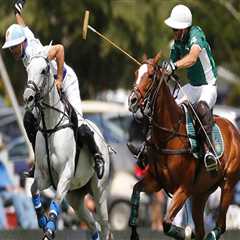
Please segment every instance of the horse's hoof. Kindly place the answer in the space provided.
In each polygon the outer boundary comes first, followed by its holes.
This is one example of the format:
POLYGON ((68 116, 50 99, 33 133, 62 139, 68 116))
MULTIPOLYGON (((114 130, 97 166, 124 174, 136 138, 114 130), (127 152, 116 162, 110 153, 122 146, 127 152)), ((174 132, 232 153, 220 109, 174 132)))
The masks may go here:
POLYGON ((114 240, 114 237, 112 233, 109 233, 108 236, 107 240, 114 240))
POLYGON ((91 236, 91 240, 100 240, 100 237, 98 231, 97 231, 91 236))
POLYGON ((53 240, 55 236, 54 232, 52 232, 52 231, 48 229, 45 233, 44 231, 44 238, 43 236, 42 240, 53 240))
POLYGON ((129 239, 134 240, 139 240, 139 236, 136 230, 136 228, 132 228, 132 231, 131 238, 129 239))
POLYGON ((188 226, 190 225, 186 226, 185 231, 185 240, 191 240, 192 236, 192 230, 190 226, 188 226))
POLYGON ((205 239, 206 240, 217 240, 217 238, 214 232, 215 231, 211 231, 207 236, 205 239))
POLYGON ((139 238, 138 234, 132 234, 130 240, 139 240, 139 238))

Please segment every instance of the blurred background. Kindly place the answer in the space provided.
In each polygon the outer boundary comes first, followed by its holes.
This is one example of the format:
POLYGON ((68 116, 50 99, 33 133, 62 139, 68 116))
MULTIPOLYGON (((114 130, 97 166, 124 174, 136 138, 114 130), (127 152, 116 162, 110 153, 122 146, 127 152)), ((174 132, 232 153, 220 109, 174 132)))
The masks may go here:
MULTIPOLYGON (((83 0, 79 1, 71 0, 43 0, 39 1, 27 1, 23 14, 26 23, 44 45, 48 45, 52 39, 54 44, 61 43, 65 46, 65 60, 74 69, 78 76, 85 117, 95 122, 100 128, 107 141, 117 153, 112 155, 112 163, 111 179, 109 189, 109 210, 111 227, 115 230, 123 230, 127 228, 130 206, 130 198, 133 185, 142 174, 136 169, 134 156, 127 149, 126 144, 129 140, 139 142, 144 138, 138 131, 140 127, 127 110, 127 98, 134 81, 134 74, 138 66, 119 51, 100 38, 95 33, 88 31, 86 40, 82 40, 82 26, 85 9, 90 11, 90 17, 89 24, 128 52, 140 62, 144 54, 151 57, 160 51, 163 59, 168 58, 170 45, 172 40, 172 31, 164 24, 164 20, 168 17, 173 6, 179 3, 185 4, 191 9, 193 16, 193 24, 198 25, 203 29, 211 46, 218 68, 218 99, 214 113, 230 119, 236 126, 240 128, 240 66, 240 49, 239 45, 240 33, 240 0, 210 0, 206 1, 194 0, 179 1, 155 0, 83 0)), ((0 132, 2 140, 1 161, 3 161, 14 183, 14 192, 21 192, 29 199, 28 183, 22 177, 22 172, 29 168, 30 162, 28 148, 19 126, 9 93, 2 79, 3 75, 1 70, 0 83, 0 132)), ((168 199, 165 193, 161 192, 148 196, 143 194, 140 211, 140 225, 162 232, 162 217, 166 210, 168 203, 168 199)), ((27 77, 25 70, 21 62, 16 62, 8 51, 1 51, 1 55, 12 85, 18 103, 21 107, 23 103, 22 96, 27 77)), ((20 220, 12 201, 6 201, 2 198, 3 206, 2 214, 6 215, 6 223, 2 228, 6 230, 20 228, 34 228, 38 226, 23 225, 20 220)), ((12 5, 14 1, 8 1, 0 0, 1 5, 0 12, 0 44, 4 43, 4 35, 8 26, 15 22, 12 5)), ((232 211, 228 216, 228 229, 240 229, 240 186, 237 186, 232 211)), ((219 192, 215 192, 206 208, 206 227, 210 229, 213 226, 219 199, 219 192)), ((75 229, 80 227, 85 230, 84 224, 77 221, 70 209, 66 208, 59 224, 60 229, 66 228, 75 229)), ((186 206, 177 219, 177 223, 182 225, 191 224, 190 212, 186 206)), ((43 194, 43 199, 46 203, 46 208, 53 194, 51 190, 43 194)), ((94 211, 94 203, 90 196, 86 200, 86 205, 94 211)), ((182 84, 186 81, 185 72, 178 71, 182 84)), ((25 109, 21 108, 22 114, 25 109)))

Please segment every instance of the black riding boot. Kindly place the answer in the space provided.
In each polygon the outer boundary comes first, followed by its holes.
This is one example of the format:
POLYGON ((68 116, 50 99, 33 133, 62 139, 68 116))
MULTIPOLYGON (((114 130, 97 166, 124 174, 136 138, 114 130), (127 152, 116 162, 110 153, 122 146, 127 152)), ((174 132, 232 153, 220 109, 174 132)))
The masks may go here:
POLYGON ((199 117, 205 131, 205 133, 202 128, 203 127, 199 127, 199 135, 201 136, 202 142, 203 147, 205 155, 204 158, 204 163, 207 171, 209 172, 213 172, 218 170, 218 163, 217 158, 215 155, 214 143, 212 137, 212 129, 214 121, 212 112, 206 102, 202 101, 200 101, 197 105, 196 111, 199 117))
POLYGON ((94 133, 86 124, 82 124, 78 129, 78 143, 82 143, 87 145, 90 152, 91 153, 93 154, 95 162, 95 164, 94 168, 96 172, 98 179, 100 179, 103 177, 104 173, 104 163, 105 163, 101 153, 94 139, 94 133))
POLYGON ((145 142, 143 143, 139 146, 134 145, 132 142, 128 142, 127 144, 128 148, 134 155, 134 156, 137 160, 136 162, 137 166, 143 170, 147 165, 148 163, 146 151, 145 142))
MULTIPOLYGON (((38 124, 37 120, 32 113, 33 112, 27 111, 24 116, 23 121, 26 132, 30 142, 31 142, 33 149, 34 152, 35 150, 35 144, 36 136, 38 129, 38 124)), ((22 174, 26 177, 33 178, 34 176, 35 166, 34 162, 33 165, 30 169, 29 171, 26 171, 22 174)))

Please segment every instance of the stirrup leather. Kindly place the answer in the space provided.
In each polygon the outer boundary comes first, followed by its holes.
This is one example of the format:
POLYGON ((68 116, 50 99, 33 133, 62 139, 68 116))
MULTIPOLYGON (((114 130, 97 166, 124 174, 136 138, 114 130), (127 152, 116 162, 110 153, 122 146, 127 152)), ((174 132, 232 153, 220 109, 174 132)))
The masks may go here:
POLYGON ((204 163, 205 167, 208 172, 213 171, 218 171, 218 160, 215 156, 214 154, 209 151, 205 154, 204 159, 204 163))

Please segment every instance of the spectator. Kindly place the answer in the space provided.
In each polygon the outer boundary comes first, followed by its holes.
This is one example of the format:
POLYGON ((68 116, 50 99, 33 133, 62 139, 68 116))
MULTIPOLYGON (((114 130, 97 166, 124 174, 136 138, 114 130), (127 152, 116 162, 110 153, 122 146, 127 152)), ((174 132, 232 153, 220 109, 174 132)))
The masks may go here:
POLYGON ((35 213, 31 199, 26 196, 24 189, 20 187, 15 185, 8 172, 6 166, 6 161, 4 161, 2 152, 6 152, 5 146, 3 142, 2 136, 0 133, 0 228, 7 228, 6 214, 5 216, 4 205, 5 203, 9 202, 14 206, 18 222, 20 226, 24 229, 32 229, 38 227, 36 219, 35 213))

